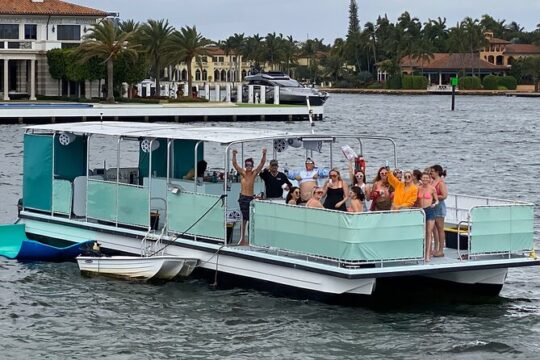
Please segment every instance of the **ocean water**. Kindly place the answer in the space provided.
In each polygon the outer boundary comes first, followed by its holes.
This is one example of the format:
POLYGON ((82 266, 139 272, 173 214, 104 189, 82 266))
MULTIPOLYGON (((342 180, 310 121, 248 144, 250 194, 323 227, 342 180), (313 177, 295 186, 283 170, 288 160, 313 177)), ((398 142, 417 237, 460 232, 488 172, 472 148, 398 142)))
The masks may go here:
MULTIPOLYGON (((140 284, 98 277, 94 278, 81 277, 75 263, 23 263, 0 259, 0 357, 7 359, 80 359, 173 359, 177 358, 232 359, 317 359, 396 358, 474 359, 539 358, 540 349, 540 268, 510 268, 507 281, 499 297, 489 299, 472 297, 458 300, 452 297, 421 298, 401 304, 399 293, 391 306, 339 306, 308 300, 284 298, 249 289, 215 289, 203 280, 191 279, 163 284, 140 284)), ((438 163, 447 168, 450 192, 523 200, 538 204, 540 200, 540 135, 537 99, 497 97, 457 97, 456 111, 450 112, 450 96, 336 95, 329 99, 325 111, 325 121, 315 124, 315 130, 390 136, 397 141, 398 165, 403 168, 422 168, 438 163)), ((0 125, 0 222, 9 223, 15 221, 17 200, 21 195, 23 129, 17 125, 0 125)), ((387 144, 368 141, 363 144, 370 177, 385 160, 392 160, 392 148, 387 144)), ((293 131, 310 131, 307 122, 223 123, 210 125, 289 129, 293 131)), ((279 159, 292 167, 300 163, 300 157, 285 154, 279 159)), ((245 151, 258 161, 260 150, 258 146, 246 146, 245 151)), ((329 155, 315 154, 318 166, 329 163, 329 155)), ((345 169, 342 157, 335 148, 333 158, 336 165, 345 169)), ((105 151, 111 145, 98 142, 97 149, 105 151)), ((540 223, 537 211, 535 231, 537 240, 540 223)))

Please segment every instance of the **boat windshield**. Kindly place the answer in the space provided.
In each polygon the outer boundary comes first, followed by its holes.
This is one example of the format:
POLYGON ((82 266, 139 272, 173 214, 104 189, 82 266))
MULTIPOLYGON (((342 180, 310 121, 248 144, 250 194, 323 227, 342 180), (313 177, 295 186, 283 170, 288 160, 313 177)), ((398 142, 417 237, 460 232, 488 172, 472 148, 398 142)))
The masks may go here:
POLYGON ((270 81, 276 85, 284 87, 303 87, 299 82, 293 79, 274 79, 270 81))

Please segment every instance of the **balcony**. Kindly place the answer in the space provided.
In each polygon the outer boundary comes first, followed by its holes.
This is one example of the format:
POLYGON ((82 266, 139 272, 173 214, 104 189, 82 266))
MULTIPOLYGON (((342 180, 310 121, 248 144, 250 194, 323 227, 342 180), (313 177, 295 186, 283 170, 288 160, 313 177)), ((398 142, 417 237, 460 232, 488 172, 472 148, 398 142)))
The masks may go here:
POLYGON ((80 41, 65 41, 33 40, 14 40, 0 40, 0 52, 2 49, 7 50, 20 50, 20 52, 43 51, 47 51, 56 48, 60 48, 75 47, 80 44, 80 41))

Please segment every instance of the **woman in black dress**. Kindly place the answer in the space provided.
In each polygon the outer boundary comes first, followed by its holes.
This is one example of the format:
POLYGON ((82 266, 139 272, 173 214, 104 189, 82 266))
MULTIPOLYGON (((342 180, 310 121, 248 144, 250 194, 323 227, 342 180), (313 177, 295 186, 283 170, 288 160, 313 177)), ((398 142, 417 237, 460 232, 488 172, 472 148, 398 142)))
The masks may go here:
POLYGON ((335 210, 347 211, 346 206, 346 202, 349 191, 348 190, 348 186, 342 179, 338 170, 332 169, 329 173, 329 178, 324 186, 324 190, 326 194, 326 198, 323 205, 325 208, 335 210))

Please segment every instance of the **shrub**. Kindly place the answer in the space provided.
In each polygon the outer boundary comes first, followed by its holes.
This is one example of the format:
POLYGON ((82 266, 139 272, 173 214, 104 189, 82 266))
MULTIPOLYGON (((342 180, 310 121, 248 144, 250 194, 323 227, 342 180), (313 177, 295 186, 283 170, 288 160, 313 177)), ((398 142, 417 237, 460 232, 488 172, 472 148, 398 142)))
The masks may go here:
POLYGON ((481 81, 479 77, 473 76, 467 76, 459 79, 459 88, 462 90, 477 90, 482 88, 481 81))
POLYGON ((499 78, 498 76, 492 75, 488 75, 484 77, 483 81, 483 85, 484 89, 489 90, 496 90, 498 86, 499 78))
POLYGON ((503 86, 510 90, 515 90, 517 86, 517 81, 515 77, 511 76, 501 76, 503 77, 499 77, 498 82, 499 86, 503 86))
POLYGON ((500 85, 497 87, 497 90, 508 90, 508 88, 504 86, 500 85))
POLYGON ((382 89, 384 87, 382 83, 376 82, 370 84, 366 87, 369 89, 382 89))
POLYGON ((402 84, 401 75, 393 75, 389 77, 385 83, 385 88, 388 89, 401 89, 402 84))
POLYGON ((168 102, 171 103, 186 103, 199 102, 197 103, 204 102, 208 102, 210 101, 206 99, 201 97, 193 98, 189 96, 185 96, 174 99, 169 99, 168 102))
POLYGON ((406 75, 402 77, 402 88, 405 89, 420 89, 425 90, 427 87, 427 80, 428 79, 423 76, 419 75, 406 75))

